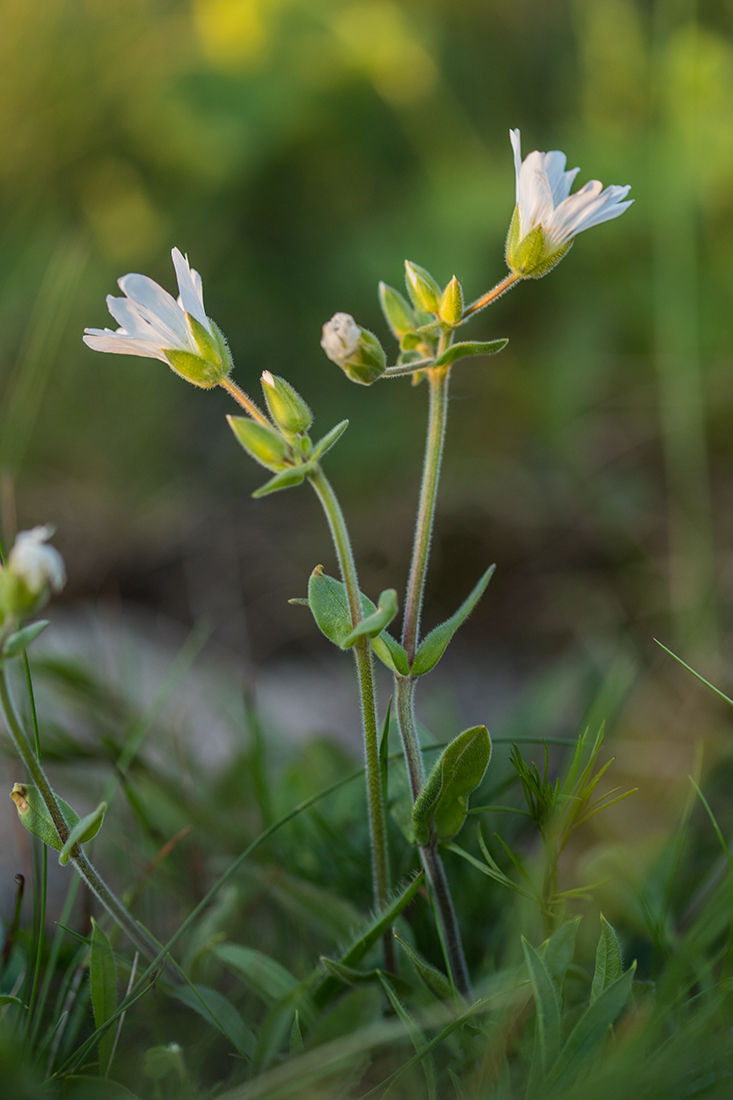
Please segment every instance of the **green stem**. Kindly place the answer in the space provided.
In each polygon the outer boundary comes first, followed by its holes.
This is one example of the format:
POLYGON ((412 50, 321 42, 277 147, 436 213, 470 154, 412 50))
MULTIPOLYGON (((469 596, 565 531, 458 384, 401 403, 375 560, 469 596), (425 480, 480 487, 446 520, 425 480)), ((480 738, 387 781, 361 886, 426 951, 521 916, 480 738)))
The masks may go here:
MULTIPOLYGON (((386 823, 383 801, 379 753, 379 737, 371 649, 368 639, 360 638, 353 646, 360 692, 364 741, 366 781, 369 814, 374 894, 377 906, 382 909, 389 901, 389 866, 386 823)), ((347 593, 352 623, 354 627, 363 619, 357 572, 345 520, 337 498, 331 485, 319 465, 308 477, 320 501, 328 521, 336 550, 342 577, 347 593)), ((385 942, 386 964, 389 968, 393 955, 392 936, 385 942)))
MULTIPOLYGON (((31 749, 16 713, 9 689, 5 664, 0 666, 0 705, 10 737, 32 781, 40 793, 60 840, 65 843, 69 835, 69 830, 55 795, 49 783, 42 766, 31 749)), ((137 948, 147 957, 154 958, 158 950, 141 929, 98 874, 78 844, 70 860, 82 878, 137 948)))

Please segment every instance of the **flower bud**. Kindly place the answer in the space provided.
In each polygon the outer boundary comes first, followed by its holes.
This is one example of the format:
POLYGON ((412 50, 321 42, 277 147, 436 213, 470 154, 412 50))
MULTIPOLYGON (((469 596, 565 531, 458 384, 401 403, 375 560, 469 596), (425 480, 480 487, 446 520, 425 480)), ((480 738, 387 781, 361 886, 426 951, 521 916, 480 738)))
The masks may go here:
POLYGON ((460 323, 463 313, 463 295, 461 286, 455 275, 445 288, 440 302, 439 313, 440 320, 447 325, 455 326, 460 323))
POLYGON ((259 463, 269 469, 279 472, 291 464, 294 456, 291 448, 286 440, 275 430, 246 417, 236 417, 231 415, 226 417, 236 437, 245 450, 259 463))
POLYGON ((440 307, 441 295, 441 288, 429 272, 420 266, 409 261, 405 261, 406 283, 409 295, 416 308, 423 310, 428 313, 437 313, 440 307))
POLYGON ((32 614, 46 602, 51 591, 59 592, 65 583, 66 577, 63 559, 56 549, 45 544, 54 532, 50 524, 20 532, 9 555, 6 567, 0 570, 0 620, 8 615, 20 617, 32 614))
POLYGON ((359 384, 370 385, 384 373, 387 364, 386 355, 377 338, 369 331, 360 327, 351 315, 339 311, 323 326, 321 344, 328 358, 340 366, 351 380, 359 384))
POLYGON ((305 402, 290 384, 278 376, 274 376, 268 371, 264 371, 261 376, 261 383, 263 392, 268 409, 273 419, 283 431, 292 434, 297 434, 307 431, 312 422, 312 415, 311 411, 305 402))

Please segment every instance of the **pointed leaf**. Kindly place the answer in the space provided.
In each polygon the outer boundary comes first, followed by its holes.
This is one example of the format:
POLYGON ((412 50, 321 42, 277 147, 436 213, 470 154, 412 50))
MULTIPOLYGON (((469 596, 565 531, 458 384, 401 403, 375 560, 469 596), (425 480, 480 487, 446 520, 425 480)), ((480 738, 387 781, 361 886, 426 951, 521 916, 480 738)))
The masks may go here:
POLYGON ((556 1061, 560 1049, 561 1033, 560 1007, 555 986, 548 970, 537 951, 522 936, 522 943, 536 1006, 535 1054, 533 1060, 531 1078, 534 1083, 545 1076, 556 1061))
POLYGON ((169 995, 196 1012, 229 1040, 239 1053, 250 1060, 254 1057, 256 1046, 255 1036, 245 1024, 236 1008, 220 992, 203 985, 193 984, 180 987, 172 987, 168 989, 169 995))
MULTIPOLYGON (((95 1024, 97 1028, 102 1027, 115 1012, 117 1005, 117 995, 116 972, 113 953, 107 936, 92 917, 92 931, 90 955, 90 982, 92 1005, 95 1024)), ((109 1028, 101 1038, 98 1045, 101 1077, 106 1074, 115 1044, 115 1028, 109 1028)))
POLYGON ((449 840, 456 836, 464 824, 468 810, 468 796, 481 783, 491 756, 491 740, 486 726, 477 726, 462 732, 443 751, 415 802, 412 813, 412 826, 416 844, 426 844, 435 839, 449 840))
POLYGON ((59 857, 59 864, 63 866, 67 864, 74 848, 91 840, 99 831, 102 826, 107 807, 107 802, 101 802, 96 809, 77 822, 71 829, 68 837, 61 849, 59 857))
POLYGON ((253 498, 258 499, 275 492, 296 486, 302 483, 305 477, 311 468, 310 464, 282 471, 273 477, 257 489, 251 494, 253 498))
MULTIPOLYGON (((39 790, 34 785, 15 783, 10 794, 11 799, 15 802, 20 822, 30 833, 55 850, 60 852, 63 846, 55 826, 39 790)), ((56 794, 56 799, 69 829, 73 829, 79 821, 78 814, 62 799, 56 794)))
POLYGON ((388 980, 388 975, 380 973, 381 984, 389 1000, 393 1010, 400 1019, 409 1035, 416 1053, 426 1055, 421 1062, 426 1081, 426 1089, 428 1100, 437 1100, 437 1092, 435 1074, 435 1069, 432 1057, 426 1050, 428 1044, 425 1036, 413 1017, 402 1003, 388 980))
POLYGON ((408 957, 419 977, 432 993, 441 1000, 449 1000, 454 998, 454 991, 448 978, 444 973, 427 962, 402 939, 394 932, 396 939, 408 957))
POLYGON ((368 983, 381 982, 385 979, 391 984, 393 988, 404 995, 409 995, 412 991, 412 986, 402 978, 395 974, 384 972, 378 968, 367 971, 363 971, 347 966, 342 963, 322 955, 320 960, 325 970, 344 984, 354 987, 368 983))
POLYGON ((352 630, 343 643, 344 648, 349 648, 361 637, 366 635, 370 638, 377 636, 391 623, 398 613, 398 603, 396 589, 384 590, 380 595, 377 608, 375 612, 367 616, 352 630))
MULTIPOLYGON (((322 566, 317 566, 310 577, 308 589, 308 603, 319 629, 337 646, 344 649, 353 629, 346 588, 343 583, 325 574, 322 566)), ((401 645, 386 632, 382 632, 371 640, 375 654, 389 667, 406 676, 409 672, 406 653, 401 645)), ((361 607, 363 617, 368 618, 377 612, 377 608, 370 599, 361 593, 361 607)))
POLYGON ((449 365, 458 359, 471 356, 488 355, 494 354, 502 350, 508 344, 508 339, 502 338, 487 342, 460 342, 454 344, 435 360, 433 367, 441 367, 449 365))
POLYGON ((242 978, 249 988, 258 996, 269 1005, 285 996, 298 985, 298 981, 288 970, 275 960, 255 949, 242 945, 230 943, 216 944, 211 950, 211 955, 219 960, 222 964, 242 978))
POLYGON ((576 917, 563 923, 541 947, 538 952, 542 958, 552 978, 561 999, 563 986, 566 974, 574 955, 577 930, 580 922, 581 917, 576 917))
POLYGON ((11 658, 22 653, 49 624, 49 620, 39 620, 10 635, 7 639, 2 650, 2 657, 7 658, 11 658))
POLYGON ((590 1003, 593 1004, 603 991, 610 985, 621 977, 623 970, 621 948, 616 932, 601 913, 601 932, 597 948, 595 970, 592 985, 590 1003))
POLYGON ((442 656, 455 633, 474 609, 486 589, 496 567, 492 565, 484 574, 466 599, 450 618, 432 630, 421 643, 412 664, 411 671, 414 676, 422 675, 433 669, 442 656))
POLYGON ((327 453, 335 444, 349 425, 349 420, 343 420, 333 428, 315 445, 312 458, 313 463, 317 461, 327 453))
POLYGON ((376 637, 371 639, 372 648, 376 656, 389 668, 404 676, 409 675, 410 669, 406 651, 385 629, 376 637))
POLYGON ((26 1008, 27 1006, 18 998, 10 994, 0 994, 0 1005, 15 1005, 26 1008))

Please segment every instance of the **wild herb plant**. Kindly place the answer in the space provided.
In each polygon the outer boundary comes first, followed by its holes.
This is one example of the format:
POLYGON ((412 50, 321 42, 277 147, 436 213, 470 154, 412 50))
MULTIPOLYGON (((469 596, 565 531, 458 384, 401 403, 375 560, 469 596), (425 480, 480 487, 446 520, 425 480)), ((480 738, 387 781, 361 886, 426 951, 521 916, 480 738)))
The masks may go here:
MULTIPOLYGON (((13 747, 30 776, 11 791, 22 823, 42 845, 44 875, 48 848, 71 864, 105 909, 86 936, 66 932, 75 896, 72 888, 46 958, 41 917, 31 948, 19 954, 19 919, 12 924, 3 959, 2 1028, 27 1058, 28 1071, 13 1069, 13 1095, 60 1095, 72 1099, 132 1095, 112 1074, 146 1097, 224 1096, 229 1100, 284 1097, 453 1096, 478 1100, 615 1094, 635 1081, 641 1096, 667 1096, 685 1058, 685 1094, 725 1095, 730 1080, 729 877, 709 876, 701 900, 678 927, 674 964, 661 974, 659 998, 635 979, 636 962, 624 969, 620 938, 604 917, 592 970, 574 961, 579 917, 566 918, 566 904, 587 894, 588 886, 560 889, 559 860, 574 830, 627 795, 599 789, 609 764, 598 765, 604 737, 580 738, 563 779, 551 775, 547 745, 541 770, 514 745, 510 758, 527 807, 468 806, 491 764, 492 741, 485 725, 471 727, 448 741, 426 777, 415 711, 416 683, 434 668, 486 589, 495 568, 489 567, 453 615, 423 636, 421 615, 448 414, 450 371, 460 359, 498 353, 506 340, 457 341, 458 330, 518 282, 544 276, 567 254, 577 233, 624 213, 628 189, 591 182, 571 196, 574 175, 560 152, 520 154, 519 131, 513 131, 517 200, 506 241, 507 277, 468 304, 456 277, 443 286, 423 267, 406 262, 407 297, 383 282, 378 291, 385 319, 401 350, 392 366, 377 337, 340 311, 323 328, 322 345, 329 359, 361 386, 407 376, 430 391, 424 468, 400 640, 388 630, 399 614, 397 589, 386 589, 373 602, 361 591, 346 521, 322 463, 348 426, 344 421, 313 442, 311 409, 285 378, 262 372, 265 412, 232 379, 233 362, 225 337, 205 312, 201 277, 174 248, 178 300, 144 275, 128 274, 118 281, 125 297, 107 297, 118 330, 86 329, 85 342, 98 350, 159 359, 200 389, 224 388, 247 414, 227 418, 239 444, 272 475, 255 497, 309 483, 322 505, 335 548, 341 579, 314 567, 303 598, 323 634, 341 650, 353 650, 361 703, 365 761, 363 773, 338 765, 332 784, 318 790, 319 764, 299 768, 317 787, 277 818, 258 748, 231 767, 231 784, 203 795, 192 810, 205 841, 206 883, 163 944, 132 915, 140 882, 120 902, 91 863, 84 848, 100 830, 117 779, 92 813, 81 818, 51 787, 42 763, 40 737, 29 738, 12 698, 6 666, 22 657, 33 700, 27 648, 46 624, 30 620, 64 579, 63 564, 43 527, 20 535, 0 573, 0 701, 13 747), (510 894, 498 901, 505 942, 470 973, 457 911, 442 854, 461 856, 448 869, 481 900, 490 880, 535 904, 544 926, 544 943, 518 942, 510 894), (455 843, 470 815, 507 811, 529 820, 543 845, 544 867, 538 887, 515 849, 527 836, 505 829, 499 864, 478 830, 479 857, 455 843), (372 908, 370 916, 323 887, 318 869, 340 857, 339 883, 364 880, 354 798, 337 799, 365 774, 372 908), (183 1043, 155 1022, 154 987, 207 1023, 205 1040, 176 1016, 183 1043), (393 672, 394 710, 402 747, 397 759, 388 752, 391 706, 380 721, 373 670, 373 654, 393 672), (390 778, 404 765, 412 810, 390 838, 390 778), (249 796, 259 807, 263 828, 246 837, 231 817, 249 796), (258 913, 252 939, 243 897, 266 885, 273 900, 248 902, 258 913), (433 917, 445 968, 420 930, 433 917), (222 864, 215 851, 231 843, 238 854, 222 864), (302 953, 311 921, 316 951, 302 953), (615 1049, 608 1036, 624 1011, 615 1049), (65 935, 75 936, 73 950, 61 951, 65 935), (307 855, 313 882, 300 874, 307 855), (407 917, 421 906, 423 925, 407 917)), ((171 839, 165 842, 139 797, 130 798, 151 856, 145 879, 184 842, 190 827, 164 808, 179 806, 169 780, 137 758, 150 722, 141 717, 109 745, 120 782, 148 784, 171 839)), ((668 948, 675 901, 668 889, 656 912, 646 906, 654 941, 668 948)), ((68 669, 46 669, 87 699, 95 693, 68 669)), ((691 814, 687 812, 674 843, 678 867, 691 814)), ((667 873, 667 852, 649 874, 648 890, 667 873)), ((729 862, 730 855, 712 808, 704 802, 729 862)))

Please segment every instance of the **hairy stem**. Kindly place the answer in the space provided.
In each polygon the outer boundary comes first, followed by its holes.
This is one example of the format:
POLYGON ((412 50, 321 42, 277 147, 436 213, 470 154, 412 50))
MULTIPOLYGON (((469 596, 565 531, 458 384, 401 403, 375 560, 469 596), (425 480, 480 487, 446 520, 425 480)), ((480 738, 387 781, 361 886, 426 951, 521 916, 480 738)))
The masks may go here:
MULTIPOLYGON (((42 766, 31 749, 16 712, 10 693, 5 665, 0 666, 0 705, 11 740, 31 779, 41 796, 61 842, 65 843, 69 835, 69 829, 54 793, 49 783, 42 766)), ((77 845, 70 859, 79 874, 138 950, 149 958, 156 958, 157 949, 98 874, 82 851, 81 846, 77 845)))
POLYGON ((226 376, 219 381, 219 385, 227 391, 254 420, 267 427, 272 427, 270 422, 253 401, 248 396, 230 377, 226 376))
MULTIPOLYGON (((361 702, 364 743, 367 796, 369 815, 374 895, 377 906, 382 909, 388 902, 390 877, 386 826, 379 756, 379 736, 371 648, 368 638, 362 637, 353 645, 361 702)), ((308 477, 321 503, 330 527, 349 604, 352 626, 356 627, 363 618, 357 572, 345 520, 337 498, 331 485, 318 465, 308 477)), ((385 936, 385 963, 389 969, 393 969, 394 953, 392 935, 385 936)))
POLYGON ((519 277, 513 273, 510 273, 494 287, 484 295, 465 309, 462 316, 462 320, 466 320, 471 316, 485 308, 508 290, 519 281, 519 277))

